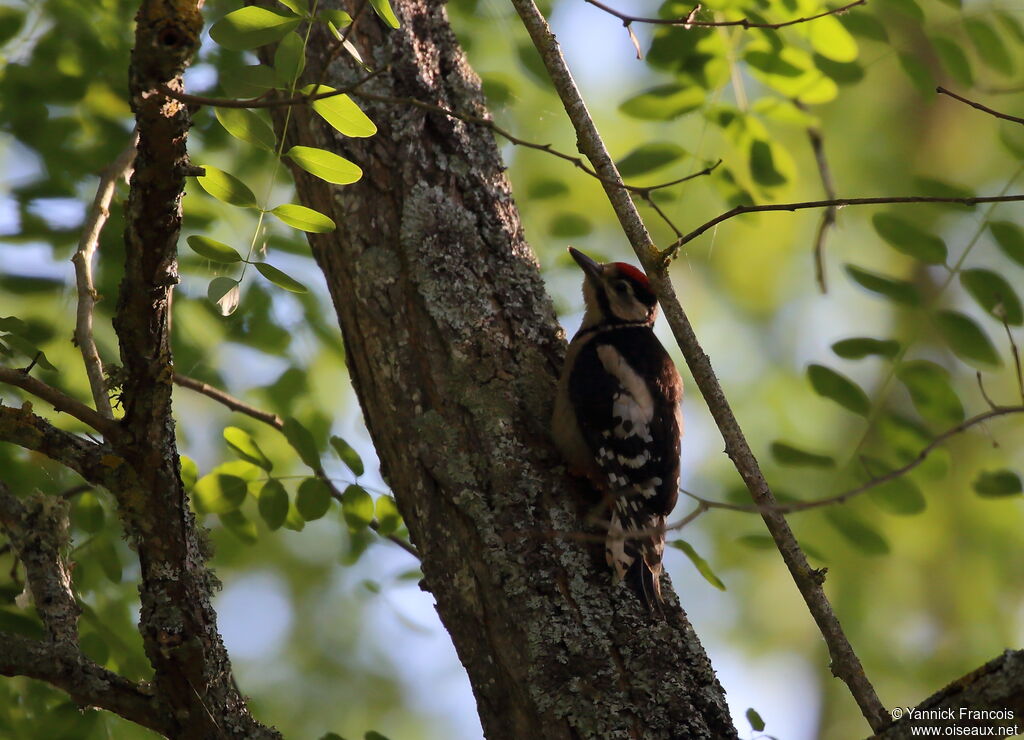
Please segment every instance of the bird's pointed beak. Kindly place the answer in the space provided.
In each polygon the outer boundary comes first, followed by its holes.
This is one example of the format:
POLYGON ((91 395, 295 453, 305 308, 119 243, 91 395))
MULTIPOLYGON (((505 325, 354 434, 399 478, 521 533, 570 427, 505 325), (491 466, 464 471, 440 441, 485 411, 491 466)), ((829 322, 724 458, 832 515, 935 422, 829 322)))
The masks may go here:
POLYGON ((588 277, 592 277, 596 279, 600 277, 602 270, 602 265, 578 250, 570 246, 568 250, 572 257, 588 277))

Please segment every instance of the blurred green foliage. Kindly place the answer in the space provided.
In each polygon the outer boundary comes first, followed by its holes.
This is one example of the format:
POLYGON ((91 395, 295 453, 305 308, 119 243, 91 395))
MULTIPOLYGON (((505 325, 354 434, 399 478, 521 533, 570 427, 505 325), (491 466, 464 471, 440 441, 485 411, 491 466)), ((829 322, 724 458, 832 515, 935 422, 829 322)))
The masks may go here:
MULTIPOLYGON (((330 230, 316 214, 286 207, 292 197, 265 114, 206 110, 197 114, 189 149, 213 179, 189 183, 173 333, 176 369, 286 418, 283 434, 183 389, 174 398, 186 480, 217 549, 212 565, 229 589, 265 575, 285 597, 289 617, 283 637, 234 661, 240 683, 258 716, 293 737, 360 736, 371 726, 395 738, 452 737, 453 725, 414 698, 405 678, 418 637, 413 626, 378 635, 381 612, 407 619, 393 601, 416 587, 411 558, 366 530, 375 518, 384 533, 405 533, 379 475, 351 392, 343 388, 344 353, 330 304, 300 230, 330 230), (236 267, 253 246, 288 272, 266 265, 241 280, 236 311, 225 317, 216 303, 239 284, 236 267), (319 467, 344 493, 338 503, 317 476, 319 467), (409 643, 407 662, 381 646, 409 643)), ((646 202, 639 205, 662 246, 736 204, 817 200, 825 196, 807 129, 820 130, 834 186, 841 196, 994 194, 1024 190, 1024 130, 934 94, 937 83, 1019 116, 1019 100, 995 93, 1019 84, 1024 36, 1020 15, 995 5, 879 0, 838 15, 780 28, 632 26, 645 57, 640 62, 620 21, 583 2, 560 0, 546 6, 606 142, 630 183, 648 187, 723 162, 711 175, 651 194, 671 226, 646 202)), ((687 245, 672 269, 678 290, 779 500, 797 502, 833 496, 907 464, 940 433, 989 408, 980 387, 999 404, 1022 403, 1009 337, 1020 337, 1024 252, 1021 205, 930 205, 844 208, 826 238, 827 295, 816 289, 812 253, 820 212, 753 214, 726 221, 687 245)), ((1012 415, 953 438, 908 475, 840 505, 794 513, 790 521, 815 563, 828 565, 827 591, 885 705, 909 705, 1024 638, 1024 573, 1019 569, 1024 426, 1012 415)), ((0 216, 0 318, 1 362, 23 368, 39 348, 49 361, 32 372, 88 403, 89 390, 71 337, 75 298, 70 258, 99 172, 127 145, 132 127, 125 93, 134 1, 10 0, 0 5, 0 151, 5 169, 0 216)), ((803 712, 807 737, 856 738, 867 729, 843 686, 829 676, 824 645, 755 515, 713 509, 682 530, 666 562, 699 633, 709 648, 726 643, 749 660, 795 653, 813 669, 819 695, 790 697, 788 706, 757 706, 770 733, 781 712, 803 712)), ((565 255, 567 241, 605 259, 632 257, 599 184, 564 161, 499 140, 527 233, 567 327, 576 328, 579 275, 565 255)), ((135 562, 105 491, 76 492, 72 515, 76 587, 83 603, 82 646, 92 658, 134 679, 150 675, 136 628, 135 562)), ((450 14, 500 125, 525 139, 574 152, 574 135, 510 6, 495 0, 452 0, 450 14)), ((34 681, 0 681, 0 734, 12 737, 142 737, 148 734, 104 713, 79 713, 64 695, 34 681)), ((227 23, 204 45, 187 81, 189 92, 247 97, 296 80, 303 66, 290 39, 271 67, 257 67, 242 32, 227 23)), ((689 382, 683 487, 707 499, 748 503, 701 399, 689 382)), ((102 236, 97 271, 97 341, 106 363, 118 363, 110 320, 123 260, 121 208, 116 206, 102 236)), ((815 0, 713 0, 694 20, 779 23, 824 11, 815 0)), ((80 482, 53 463, 0 444, 0 471, 13 490, 66 493, 80 482)), ((0 629, 36 636, 42 629, 32 609, 19 606, 20 578, 9 553, 0 556, 0 629)), ((334 97, 316 110, 330 124, 370 136, 372 123, 334 97)), ((273 39, 302 37, 305 3, 282 3, 273 39)), ((292 158, 348 182, 355 172, 301 150, 292 158)), ((693 5, 670 0, 637 13, 684 18, 693 5)), ((203 9, 212 24, 240 4, 214 0, 203 9)), ((391 23, 386 2, 366 22, 391 23)), ((5 404, 24 399, 16 389, 0 388, 5 404)), ((340 29, 350 19, 336 12, 322 17, 340 29)), ((71 420, 51 414, 62 427, 84 431, 71 420)))

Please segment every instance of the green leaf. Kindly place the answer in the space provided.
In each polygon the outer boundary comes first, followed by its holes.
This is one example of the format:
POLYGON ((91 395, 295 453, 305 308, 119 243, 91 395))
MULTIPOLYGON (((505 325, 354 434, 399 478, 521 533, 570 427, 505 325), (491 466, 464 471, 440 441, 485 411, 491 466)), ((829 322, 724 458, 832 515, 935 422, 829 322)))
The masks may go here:
POLYGON ((929 264, 944 264, 947 257, 947 248, 942 239, 921 229, 903 218, 887 213, 876 213, 872 220, 876 232, 887 242, 899 251, 929 264))
POLYGON ((342 510, 344 518, 349 527, 350 531, 355 532, 367 528, 374 517, 375 507, 372 497, 360 486, 353 484, 347 487, 343 493, 342 502, 342 510))
POLYGON ((76 496, 73 502, 71 517, 73 524, 88 533, 94 534, 102 530, 105 520, 105 512, 99 500, 93 492, 87 491, 76 496))
POLYGON ((207 294, 209 300, 218 307, 222 316, 228 316, 236 310, 240 299, 240 289, 239 282, 235 279, 221 276, 213 279, 208 285, 207 294))
POLYGON ((899 354, 901 346, 897 340, 883 340, 866 337, 853 337, 836 342, 831 347, 832 351, 838 356, 845 359, 861 359, 865 357, 875 355, 884 357, 891 360, 899 354))
POLYGON ((932 435, 926 427, 913 419, 894 412, 886 412, 876 422, 881 441, 883 442, 885 451, 902 464, 908 463, 917 458, 921 451, 932 442, 932 435))
POLYGON ((946 369, 924 359, 901 364, 896 370, 896 376, 905 385, 918 412, 926 421, 943 426, 951 426, 961 423, 965 417, 963 405, 949 381, 949 374, 946 369))
POLYGON ((966 88, 973 87, 974 81, 970 63, 959 43, 946 37, 932 34, 931 40, 943 65, 950 77, 959 85, 966 88))
POLYGON ((196 178, 200 186, 209 194, 220 201, 243 208, 258 208, 255 196, 249 188, 237 178, 230 174, 217 168, 204 165, 205 175, 196 178))
POLYGON ((961 313, 953 311, 939 311, 934 316, 934 320, 940 332, 954 353, 961 359, 976 367, 987 369, 1000 366, 1002 361, 989 337, 973 319, 961 313))
POLYGON ((289 510, 289 500, 286 490, 278 479, 270 479, 261 488, 258 501, 258 512, 270 530, 276 530, 284 524, 289 510))
POLYGON ((755 182, 764 187, 773 187, 784 185, 788 180, 787 176, 780 170, 779 160, 782 149, 773 143, 762 139, 755 139, 750 143, 749 163, 751 174, 755 182))
POLYGON ((296 498, 296 506, 299 512, 306 521, 312 521, 323 517, 329 509, 331 498, 330 488, 319 478, 307 478, 300 483, 296 498))
POLYGON ((882 9, 883 17, 887 17, 887 13, 891 10, 895 10, 918 23, 923 23, 925 19, 925 14, 921 8, 915 0, 884 0, 879 4, 882 9))
POLYGON ((395 501, 393 497, 389 495, 382 495, 376 500, 375 509, 375 516, 378 523, 378 532, 382 535, 387 535, 392 534, 400 528, 402 520, 395 501))
POLYGON ((364 734, 364 740, 389 740, 389 738, 375 731, 369 731, 364 734))
POLYGON ((527 196, 531 199, 540 200, 552 198, 568 194, 571 191, 564 181, 552 178, 543 178, 529 182, 527 190, 527 196))
POLYGON ((240 108, 232 108, 216 107, 215 116, 225 130, 235 138, 268 151, 276 151, 276 137, 273 131, 267 123, 251 110, 240 108))
POLYGON ((53 371, 58 370, 47 358, 45 354, 35 346, 35 344, 27 340, 22 335, 9 333, 2 335, 2 340, 19 353, 42 368, 53 371))
POLYGON ((298 453, 305 464, 315 470, 319 470, 321 466, 318 449, 311 433, 299 422, 293 417, 286 417, 283 423, 282 432, 290 444, 298 453))
MULTIPOLYGON (((372 136, 377 132, 377 127, 349 96, 345 94, 340 94, 313 101, 312 105, 315 112, 341 134, 355 138, 364 138, 372 136)), ((333 92, 335 88, 324 85, 306 85, 301 92, 306 95, 313 95, 333 92)))
POLYGON ((549 225, 549 232, 552 236, 560 238, 573 238, 585 236, 593 230, 593 225, 590 220, 584 216, 574 213, 562 212, 556 214, 552 219, 549 225))
POLYGON ((220 86, 228 97, 244 99, 257 97, 278 86, 277 75, 271 67, 264 65, 248 65, 238 69, 220 79, 220 86))
POLYGON ((274 57, 274 70, 285 87, 291 87, 302 73, 305 67, 305 51, 303 39, 296 32, 289 32, 281 40, 276 49, 274 57))
MULTIPOLYGON (((901 476, 869 489, 867 495, 881 508, 889 513, 897 515, 915 515, 925 511, 927 504, 926 499, 918 486, 910 479, 905 476, 901 476)), ((877 459, 863 456, 862 461, 864 462, 867 474, 872 479, 879 478, 891 472, 894 468, 877 459)))
POLYGON ((338 29, 344 28, 352 23, 352 18, 348 13, 342 10, 332 9, 327 10, 322 10, 318 11, 317 15, 320 20, 325 23, 331 23, 338 29))
POLYGON ((817 18, 813 23, 808 23, 805 29, 813 49, 818 53, 837 62, 852 62, 857 58, 858 54, 857 42, 846 28, 833 15, 817 18))
POLYGON ((211 473, 199 479, 193 490, 193 497, 197 510, 201 513, 221 514, 236 510, 244 502, 247 492, 247 482, 243 479, 234 475, 219 473, 211 473))
POLYGON ((865 554, 875 556, 884 555, 890 553, 890 547, 884 536, 871 526, 854 515, 850 510, 832 507, 827 509, 824 514, 827 521, 853 546, 865 554))
POLYGON ((1014 63, 1012 58, 998 33, 985 21, 976 17, 969 17, 964 20, 964 27, 978 55, 987 66, 1005 75, 1009 76, 1014 73, 1014 63))
POLYGON ((198 468, 194 460, 182 454, 179 458, 180 462, 180 475, 186 492, 190 492, 194 486, 198 478, 198 468))
POLYGON ((270 264, 265 262, 257 262, 252 264, 261 275, 271 282, 279 287, 291 292, 300 293, 305 293, 309 291, 304 285, 277 268, 270 264))
POLYGON ((706 580, 717 589, 724 591, 726 590, 724 583, 714 574, 709 565, 694 549, 689 543, 682 539, 678 539, 667 543, 671 546, 683 552, 706 580))
POLYGON ((765 725, 764 721, 759 714, 754 708, 747 708, 745 716, 753 731, 757 732, 761 732, 765 729, 765 725))
POLYGON ((307 207, 295 204, 284 204, 274 208, 270 211, 287 225, 299 230, 312 233, 327 233, 335 231, 336 225, 334 221, 322 213, 307 207))
POLYGON ((106 537, 101 537, 93 542, 92 549, 92 554, 98 562, 103 572, 111 582, 117 584, 121 583, 123 575, 123 567, 115 545, 111 540, 106 537))
POLYGON ((36 640, 43 640, 45 631, 40 621, 32 616, 0 608, 0 630, 17 634, 36 640))
POLYGON ((775 544, 770 535, 752 534, 742 535, 737 538, 737 542, 748 548, 758 550, 771 550, 775 548, 775 544))
POLYGON ((345 464, 357 477, 363 475, 364 471, 364 465, 362 459, 354 449, 343 439, 337 436, 330 437, 330 443, 339 457, 345 464))
POLYGON ((223 432, 223 436, 230 448, 243 459, 256 465, 269 472, 273 469, 273 463, 266 457, 253 437, 243 429, 229 425, 223 432))
POLYGON ((785 443, 776 441, 771 444, 771 452, 776 461, 783 465, 803 467, 817 467, 830 468, 836 466, 833 457, 809 452, 785 443))
POLYGON ((1019 495, 1024 489, 1020 476, 1012 470, 1003 469, 995 471, 982 471, 974 481, 973 488, 979 496, 992 498, 1019 495))
POLYGON ((258 531, 254 523, 247 518, 241 510, 235 510, 226 513, 220 514, 219 518, 223 526, 247 545, 251 545, 256 543, 258 539, 258 531))
POLYGON ((212 261, 225 264, 241 262, 242 256, 233 248, 221 242, 199 235, 194 235, 187 238, 187 244, 192 250, 201 256, 212 261))
POLYGON ((893 301, 904 305, 915 306, 920 304, 921 300, 920 295, 915 286, 908 282, 888 277, 847 263, 845 268, 848 275, 856 282, 866 289, 883 296, 893 301))
POLYGON ((705 92, 697 86, 685 87, 678 84, 668 84, 651 88, 624 101, 619 107, 621 113, 642 120, 671 120, 700 107, 705 102, 705 92))
POLYGON ((344 738, 336 733, 332 732, 328 732, 319 738, 319 740, 344 740, 344 738))
POLYGON ((1008 281, 1000 275, 990 270, 976 268, 961 271, 960 276, 961 284, 983 309, 999 321, 1005 321, 1008 325, 1018 326, 1024 323, 1024 309, 1018 296, 1008 281))
POLYGON ((298 166, 317 177, 334 184, 350 184, 360 180, 363 171, 355 164, 340 156, 322 149, 303 146, 294 146, 286 155, 296 162, 298 166))
POLYGON ((370 0, 371 5, 376 13, 386 24, 395 29, 399 28, 400 24, 388 1, 389 0, 370 0))
POLYGON ((914 55, 900 52, 897 56, 901 67, 919 93, 924 97, 929 98, 934 97, 936 84, 929 68, 919 59, 914 55))
POLYGON ((1012 260, 1024 267, 1024 231, 1016 223, 1005 221, 991 221, 989 225, 989 229, 1003 253, 1012 260))
POLYGON ((861 388, 846 377, 835 371, 822 365, 812 364, 807 369, 808 378, 813 388, 818 395, 832 400, 852 412, 866 417, 870 410, 870 402, 866 394, 861 388))
POLYGON ((888 34, 884 25, 872 14, 861 11, 853 11, 838 16, 838 20, 854 35, 874 41, 883 42, 888 42, 888 34))
POLYGON ((297 15, 306 16, 309 14, 309 9, 307 0, 278 0, 280 2, 291 10, 297 15))
POLYGON ((676 144, 669 142, 648 142, 634 149, 617 163, 617 167, 621 176, 625 178, 634 177, 652 172, 665 167, 685 156, 687 152, 676 144))
POLYGON ((280 40, 288 33, 297 27, 302 19, 290 13, 282 13, 254 6, 249 6, 231 12, 215 23, 210 30, 210 37, 220 45, 229 50, 240 51, 251 49, 280 40))

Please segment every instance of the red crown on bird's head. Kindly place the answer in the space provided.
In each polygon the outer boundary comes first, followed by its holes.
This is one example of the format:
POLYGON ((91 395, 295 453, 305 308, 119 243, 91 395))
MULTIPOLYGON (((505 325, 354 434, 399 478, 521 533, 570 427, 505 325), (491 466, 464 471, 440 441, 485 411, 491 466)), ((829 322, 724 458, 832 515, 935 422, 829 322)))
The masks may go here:
POLYGON ((622 262, 614 262, 613 265, 623 277, 627 277, 637 282, 645 288, 649 288, 649 280, 645 273, 636 267, 630 264, 622 262))

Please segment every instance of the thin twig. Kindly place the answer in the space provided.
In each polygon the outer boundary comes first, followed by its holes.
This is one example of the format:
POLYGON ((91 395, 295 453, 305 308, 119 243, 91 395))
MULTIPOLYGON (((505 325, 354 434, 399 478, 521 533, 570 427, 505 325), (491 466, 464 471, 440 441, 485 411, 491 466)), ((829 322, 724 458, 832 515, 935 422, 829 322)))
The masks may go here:
POLYGON ((386 71, 386 67, 368 74, 351 85, 343 88, 321 93, 302 94, 287 98, 274 98, 263 95, 247 99, 238 99, 202 96, 184 93, 173 89, 165 85, 158 86, 158 91, 165 96, 189 105, 228 108, 244 108, 248 109, 284 107, 309 104, 320 100, 353 93, 362 85, 386 71))
MULTIPOLYGON (((828 233, 836 222, 837 208, 833 206, 827 208, 822 215, 816 234, 813 253, 814 259, 816 281, 822 294, 827 294, 827 279, 824 256, 824 249, 828 233)), ((834 200, 837 196, 833 183, 830 168, 824 146, 824 139, 821 131, 815 125, 807 126, 807 133, 815 159, 820 179, 827 198, 834 200)), ((803 111, 807 109, 798 99, 794 104, 803 111)))
POLYGON ((1015 365, 1015 371, 1018 388, 1022 403, 1024 403, 1024 372, 1022 372, 1022 364, 1019 350, 1008 324, 1004 319, 1003 325, 1007 335, 1015 365))
POLYGON ((51 404, 56 411, 67 413, 104 435, 108 439, 113 439, 118 436, 120 429, 118 422, 103 415, 57 389, 29 375, 22 370, 0 367, 0 382, 18 387, 51 404))
MULTIPOLYGON (((175 384, 203 394, 232 410, 249 416, 270 426, 280 432, 284 429, 284 421, 278 415, 258 409, 211 385, 176 372, 173 377, 175 384)), ((327 485, 332 496, 341 503, 343 495, 321 466, 317 465, 313 469, 317 477, 327 485)), ((414 556, 419 558, 418 550, 412 544, 392 534, 381 536, 395 543, 414 556)), ((379 523, 374 519, 368 526, 379 534, 379 523)))
POLYGON ((740 205, 719 215, 675 241, 664 250, 661 255, 663 260, 668 260, 681 247, 720 223, 740 215, 762 212, 792 211, 820 208, 901 203, 957 203, 967 205, 974 205, 982 203, 995 203, 1024 201, 1024 193, 1014 195, 965 197, 961 198, 951 197, 916 196, 887 197, 844 198, 777 204, 751 205, 740 205))
POLYGON ((351 20, 322 66, 319 74, 317 78, 317 90, 323 84, 327 73, 330 66, 344 48, 349 41, 349 37, 353 31, 356 24, 359 20, 370 3, 364 0, 351 18, 351 20))
POLYGON ((946 95, 997 118, 1021 124, 1024 124, 1024 118, 1014 116, 997 111, 982 104, 964 97, 941 86, 936 88, 936 92, 940 94, 946 95))
POLYGON ((866 4, 867 0, 860 0, 810 16, 777 23, 753 22, 746 18, 730 21, 701 21, 693 19, 694 10, 686 16, 668 19, 636 16, 621 12, 597 0, 583 0, 586 2, 621 20, 626 27, 633 22, 660 25, 681 26, 686 28, 697 27, 741 27, 745 29, 778 29, 789 26, 809 22, 823 17, 844 13, 854 7, 866 4))
MULTIPOLYGON (((872 489, 901 477, 922 464, 933 451, 949 439, 993 418, 1013 414, 1024 413, 1024 405, 1018 406, 995 406, 988 411, 974 416, 938 435, 910 461, 904 465, 839 494, 823 498, 805 501, 772 504, 771 506, 755 506, 711 500, 685 490, 680 489, 684 495, 710 508, 752 513, 764 513, 768 511, 779 513, 795 513, 843 503, 872 489)), ((685 520, 667 527, 670 530, 684 525, 689 522, 685 520)))
POLYGON ((363 92, 354 92, 353 96, 377 102, 411 106, 450 117, 470 124, 483 126, 507 140, 514 145, 545 152, 570 163, 606 185, 641 195, 676 185, 693 179, 697 177, 709 175, 722 162, 720 160, 698 172, 667 182, 651 186, 637 186, 623 183, 620 178, 614 179, 603 177, 585 163, 581 157, 558 151, 549 144, 538 144, 517 137, 487 118, 455 111, 411 97, 400 97, 363 92))
POLYGON ((174 373, 173 378, 174 383, 180 386, 205 395, 232 410, 249 416, 273 427, 279 431, 283 430, 284 424, 283 419, 278 415, 258 409, 223 391, 206 383, 179 373, 174 373))
MULTIPOLYGON (((511 0, 543 61, 557 93, 575 129, 580 150, 606 181, 605 190, 627 237, 645 269, 686 361, 724 439, 727 452, 747 486, 755 502, 761 505, 775 503, 775 499, 730 407, 708 358, 700 344, 686 315, 675 296, 673 287, 666 272, 665 255, 657 250, 632 200, 622 186, 613 162, 570 72, 558 44, 545 19, 532 0, 511 0)), ((761 514, 829 649, 833 673, 844 681, 872 728, 877 731, 890 723, 890 718, 868 679, 823 590, 820 574, 811 567, 784 517, 774 512, 761 514)))
POLYGON ((976 378, 981 394, 983 398, 991 409, 999 408, 997 404, 993 401, 988 394, 983 382, 982 374, 980 371, 976 373, 976 378))

